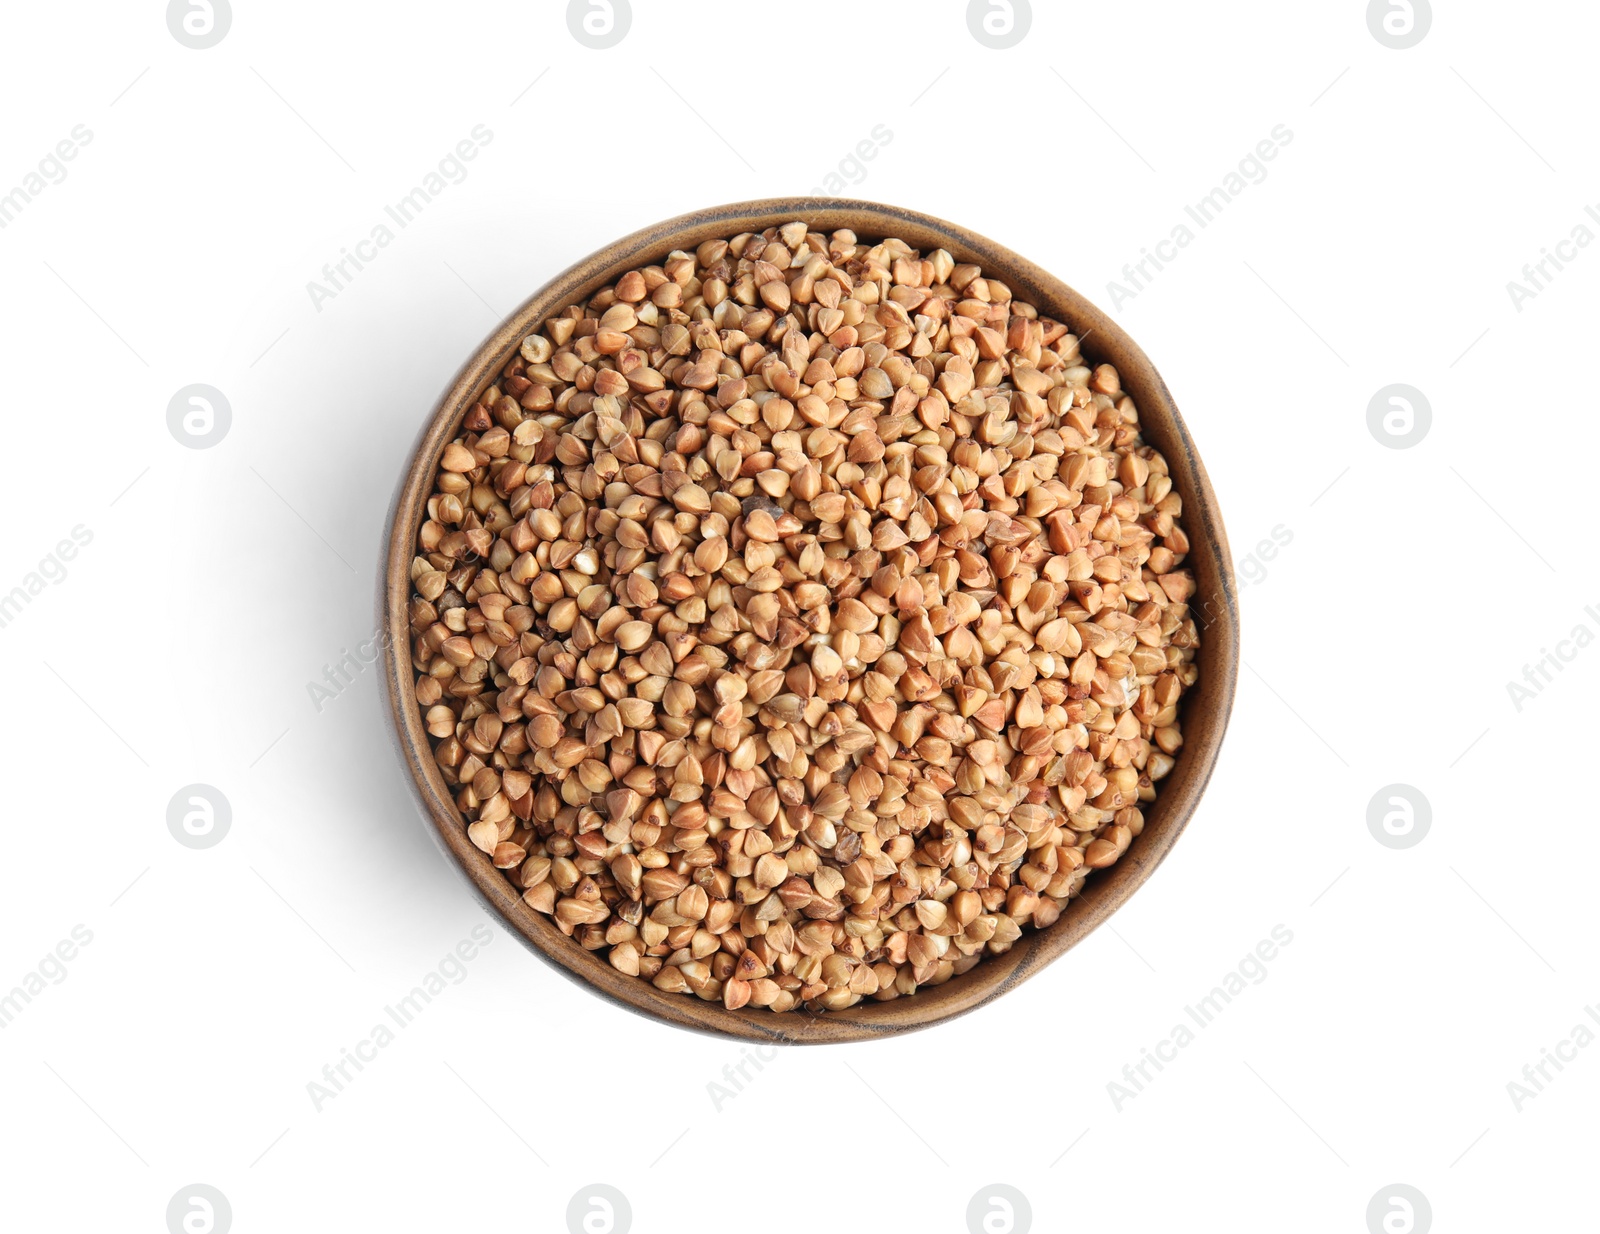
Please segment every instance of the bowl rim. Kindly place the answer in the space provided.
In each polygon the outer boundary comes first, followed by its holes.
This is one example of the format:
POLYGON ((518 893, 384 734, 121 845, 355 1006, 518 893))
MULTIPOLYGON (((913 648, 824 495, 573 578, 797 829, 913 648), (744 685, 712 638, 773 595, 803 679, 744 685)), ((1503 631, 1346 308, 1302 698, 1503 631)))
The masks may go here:
POLYGON ((386 518, 377 599, 386 701, 395 748, 428 831, 481 903, 527 947, 583 987, 654 1021, 717 1035, 773 1044, 812 1044, 871 1040, 940 1023, 982 1007, 1040 971, 1094 932, 1149 879, 1193 817, 1217 761, 1231 714, 1239 667, 1240 621, 1231 552, 1214 491, 1170 390, 1138 344, 1093 303, 1047 271, 985 236, 927 214, 863 200, 793 196, 738 202, 682 214, 648 226, 602 247, 550 279, 501 322, 465 361, 435 404, 417 436, 386 518), (1201 627, 1201 679, 1184 704, 1185 742, 1139 836, 1117 864, 1095 875, 1052 927, 1026 931, 1011 949, 936 987, 884 1002, 867 1001, 842 1011, 773 1013, 761 1007, 729 1012, 720 1003, 658 990, 647 980, 618 973, 596 952, 586 951, 523 901, 506 876, 466 838, 465 823, 439 771, 415 700, 406 611, 415 539, 442 452, 481 391, 517 351, 522 339, 547 317, 612 282, 626 270, 660 261, 670 251, 796 220, 825 233, 846 227, 867 238, 900 237, 923 251, 937 246, 1003 280, 1016 296, 1078 332, 1087 358, 1113 356, 1124 386, 1139 406, 1144 437, 1167 458, 1192 542, 1187 564, 1198 582, 1191 606, 1201 627))

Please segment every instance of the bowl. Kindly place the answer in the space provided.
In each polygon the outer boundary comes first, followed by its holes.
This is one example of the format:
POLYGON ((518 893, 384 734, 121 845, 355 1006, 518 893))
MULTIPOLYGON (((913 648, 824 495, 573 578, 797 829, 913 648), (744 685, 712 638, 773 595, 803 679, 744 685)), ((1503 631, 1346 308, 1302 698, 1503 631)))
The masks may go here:
POLYGON ((730 204, 673 218, 619 239, 558 275, 521 305, 468 359, 428 419, 403 475, 390 514, 379 598, 386 694, 402 762, 432 833, 480 898, 523 942, 567 975, 636 1012, 674 1025, 754 1041, 789 1044, 862 1041, 930 1026, 987 1004, 1039 973, 1103 924, 1155 871, 1194 814, 1218 758, 1234 696, 1239 660, 1239 620, 1233 567, 1224 525, 1205 468, 1165 383, 1139 346, 1095 305, 1053 276, 991 240, 938 218, 881 204, 829 198, 786 198, 730 204), (658 991, 649 981, 616 972, 601 954, 584 950, 546 917, 524 904, 517 889, 466 836, 465 822, 437 765, 414 696, 407 618, 410 564, 443 449, 454 438, 477 397, 545 318, 616 280, 622 273, 708 241, 798 220, 823 233, 849 228, 865 239, 895 236, 924 251, 940 247, 1006 283, 1016 296, 1076 330, 1088 360, 1113 364, 1139 407, 1145 438, 1166 457, 1192 545, 1188 563, 1198 584, 1191 605, 1202 628, 1199 684, 1185 695, 1182 714, 1184 743, 1147 816, 1142 833, 1116 865, 1094 875, 1053 926, 1029 931, 1005 954, 987 957, 967 973, 910 996, 817 1014, 750 1007, 735 1011, 690 995, 658 991))

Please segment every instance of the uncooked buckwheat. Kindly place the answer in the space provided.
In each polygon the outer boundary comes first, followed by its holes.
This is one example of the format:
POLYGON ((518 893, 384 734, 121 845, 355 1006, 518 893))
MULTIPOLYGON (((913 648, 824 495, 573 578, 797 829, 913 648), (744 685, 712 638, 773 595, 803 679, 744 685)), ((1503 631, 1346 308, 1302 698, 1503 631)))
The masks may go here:
POLYGON ((410 624, 417 699, 473 843, 575 942, 658 987, 739 1008, 834 1010, 939 984, 1058 918, 1091 871, 1111 866, 1131 845, 1180 745, 1179 698, 1198 676, 1187 541, 1165 459, 1142 441, 1137 410, 1112 366, 1084 363, 1076 336, 951 254, 791 224, 672 254, 548 319, 482 394, 444 454, 412 569, 410 624))

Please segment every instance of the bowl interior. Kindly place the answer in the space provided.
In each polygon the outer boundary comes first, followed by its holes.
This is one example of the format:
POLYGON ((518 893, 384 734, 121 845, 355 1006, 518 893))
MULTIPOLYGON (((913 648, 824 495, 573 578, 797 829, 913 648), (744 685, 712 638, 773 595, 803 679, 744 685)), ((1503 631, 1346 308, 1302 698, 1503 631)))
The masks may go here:
POLYGON ((825 1042, 870 1039, 935 1023, 983 1005, 1037 972, 1100 926, 1150 875, 1191 818, 1211 773, 1231 710, 1237 675, 1239 620, 1228 540, 1206 472, 1167 387, 1140 348, 1105 314, 1055 277, 985 237, 932 217, 874 203, 798 198, 739 203, 667 220, 609 245, 552 280, 515 311, 462 368, 425 427, 391 509, 380 603, 387 690, 399 751, 435 836, 481 898, 518 936, 565 972, 633 1010, 689 1028, 760 1041, 825 1042), (1005 954, 987 957, 970 971, 915 995, 819 1014, 747 1008, 734 1012, 687 995, 663 993, 644 980, 619 974, 600 954, 585 951, 543 915, 526 906, 511 883, 466 837, 465 822, 437 765, 414 698, 406 610, 410 596, 409 567, 441 455, 481 391, 511 359, 524 337, 552 313, 581 300, 637 266, 658 262, 672 251, 799 219, 823 234, 847 227, 866 240, 895 236, 923 251, 941 247, 1006 283, 1015 296, 1074 329, 1087 359, 1114 365, 1138 406, 1145 438, 1166 456, 1191 542, 1188 564, 1198 585, 1191 604, 1201 628, 1200 681, 1183 702, 1184 744, 1146 815, 1144 830, 1117 864, 1090 877, 1053 927, 1028 932, 1005 954))

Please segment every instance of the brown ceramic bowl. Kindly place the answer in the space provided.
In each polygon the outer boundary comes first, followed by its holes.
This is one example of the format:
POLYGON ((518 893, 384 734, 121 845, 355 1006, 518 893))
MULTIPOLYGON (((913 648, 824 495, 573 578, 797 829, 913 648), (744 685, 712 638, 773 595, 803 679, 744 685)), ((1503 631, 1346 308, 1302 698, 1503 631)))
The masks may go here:
POLYGON ((794 197, 732 204, 670 219, 618 240, 557 276, 523 304, 467 361, 426 424, 395 498, 388 531, 381 609, 387 694, 403 762, 438 840, 487 905, 530 946, 568 975, 629 1008, 672 1024, 757 1041, 813 1043, 867 1040, 932 1025, 986 1004, 1044 969, 1108 919, 1152 874, 1192 817, 1214 768, 1231 709, 1239 660, 1239 623, 1234 576, 1224 525, 1204 467, 1167 387, 1142 350, 1103 312, 1052 275, 990 240, 940 219, 871 202, 794 197), (586 297, 632 268, 661 261, 670 252, 799 219, 823 233, 848 227, 864 238, 898 237, 923 250, 941 247, 1006 283, 1016 295, 1083 335, 1085 356, 1114 365, 1140 409, 1145 436, 1167 458, 1192 544, 1190 563, 1199 587, 1192 605, 1202 621, 1201 677, 1183 703, 1184 744, 1140 835, 1118 864, 1092 876, 1056 924, 1041 932, 1027 931, 1008 953, 986 958, 968 973, 914 995, 813 1016, 751 1007, 733 1012, 689 995, 661 993, 648 981, 616 973, 601 955, 582 949, 547 917, 527 907, 509 881, 466 837, 465 823, 437 766, 414 698, 406 615, 410 562, 442 452, 483 390, 546 316, 586 297))

